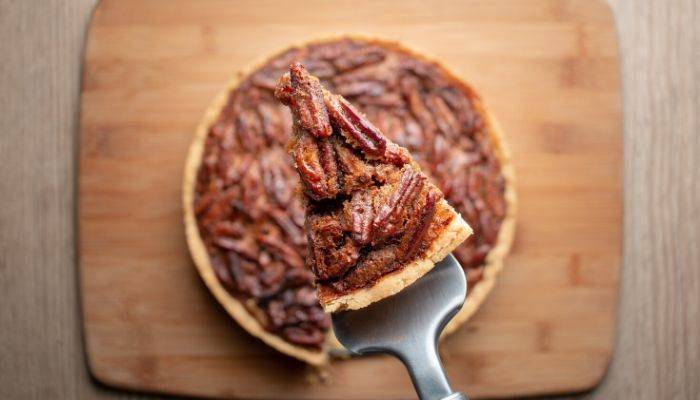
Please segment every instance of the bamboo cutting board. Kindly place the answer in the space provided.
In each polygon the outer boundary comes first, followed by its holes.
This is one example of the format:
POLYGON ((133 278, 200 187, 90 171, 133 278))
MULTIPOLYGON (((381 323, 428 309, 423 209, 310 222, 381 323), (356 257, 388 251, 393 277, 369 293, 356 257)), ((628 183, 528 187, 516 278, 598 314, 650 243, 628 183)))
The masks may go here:
POLYGON ((515 245, 492 294, 473 319, 442 344, 444 362, 454 387, 476 397, 498 397, 583 391, 599 382, 610 359, 614 337, 621 245, 621 132, 617 45, 611 11, 600 1, 513 0, 446 2, 381 2, 356 0, 337 2, 109 0, 101 2, 94 13, 87 46, 83 76, 79 172, 79 257, 85 336, 90 371, 100 382, 124 388, 194 396, 281 399, 415 399, 407 374, 398 362, 385 356, 335 362, 323 380, 297 362, 274 352, 238 327, 208 293, 194 269, 185 244, 180 201, 184 157, 196 125, 210 100, 237 71, 292 43, 347 33, 398 40, 437 58, 480 91, 501 122, 511 146, 518 181, 519 209, 515 245))

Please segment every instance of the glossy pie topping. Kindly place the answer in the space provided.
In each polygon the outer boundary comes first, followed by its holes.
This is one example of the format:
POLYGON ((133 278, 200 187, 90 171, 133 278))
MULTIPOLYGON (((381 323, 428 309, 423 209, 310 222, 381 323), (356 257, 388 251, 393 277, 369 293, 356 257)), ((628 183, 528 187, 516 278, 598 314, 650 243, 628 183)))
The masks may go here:
MULTIPOLYGON (((339 125, 348 124, 347 136, 377 159, 390 160, 391 168, 373 165, 357 157, 346 144, 331 141, 308 154, 298 155, 311 179, 303 187, 321 198, 344 188, 360 187, 378 179, 385 179, 392 192, 412 194, 420 184, 402 165, 402 153, 373 136, 370 127, 359 126, 353 115, 353 106, 394 143, 407 148, 422 168, 474 230, 474 234, 453 252, 464 266, 471 285, 480 280, 485 257, 495 243, 505 212, 504 181, 481 116, 474 107, 475 95, 438 66, 419 59, 392 46, 356 40, 338 40, 291 49, 275 57, 243 79, 230 95, 217 120, 210 126, 196 185, 195 210, 200 231, 219 281, 270 331, 297 345, 320 350, 330 325, 317 300, 312 272, 305 268, 306 257, 325 257, 329 255, 308 254, 304 232, 304 209, 294 190, 300 181, 284 148, 293 131, 291 113, 274 98, 275 85, 293 61, 300 61, 329 91, 344 96, 352 106, 340 101, 328 110, 343 113, 339 125)), ((332 263, 321 273, 330 281, 343 274, 343 285, 361 285, 394 261, 398 239, 363 260, 363 268, 346 269, 358 256, 355 249, 392 231, 392 208, 372 210, 360 193, 337 211, 350 225, 349 241, 345 236, 332 263)), ((309 113, 299 119, 311 134, 301 146, 313 146, 312 141, 328 135, 331 117, 309 113)), ((319 234, 310 236, 311 241, 331 237, 338 227, 321 217, 311 223, 319 234)), ((411 221, 432 220, 429 195, 420 199, 424 214, 411 221)), ((301 104, 307 111, 320 106, 318 93, 311 93, 301 104)), ((406 196, 397 194, 392 202, 402 205, 406 196)), ((416 234, 422 234, 417 223, 416 234)))

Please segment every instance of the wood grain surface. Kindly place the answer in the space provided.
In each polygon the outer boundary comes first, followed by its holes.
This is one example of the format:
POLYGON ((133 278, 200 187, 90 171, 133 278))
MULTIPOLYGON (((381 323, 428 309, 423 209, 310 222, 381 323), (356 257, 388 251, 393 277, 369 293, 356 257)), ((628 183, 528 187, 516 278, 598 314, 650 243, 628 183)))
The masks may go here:
MULTIPOLYGON (((94 1, 58 2, 0 1, 0 49, 1 127, 0 214, 0 398, 137 398, 142 397, 105 389, 89 379, 85 365, 80 326, 75 263, 75 159, 80 73, 85 32, 94 1)), ((700 210, 700 160, 700 122, 697 115, 700 104, 700 9, 695 1, 611 1, 618 25, 623 69, 625 184, 624 262, 617 343, 611 368, 602 385, 585 398, 696 399, 700 394, 697 372, 700 368, 700 253, 700 210)))
POLYGON ((386 2, 305 2, 305 7, 291 7, 283 3, 237 2, 233 9, 226 2, 177 0, 103 1, 94 13, 85 56, 81 108, 78 202, 79 261, 87 354, 92 374, 105 384, 133 389, 188 395, 245 398, 323 399, 414 398, 415 392, 402 365, 388 356, 333 362, 323 383, 312 377, 301 364, 278 355, 234 325, 197 278, 184 241, 180 198, 184 158, 204 109, 233 75, 290 44, 341 33, 370 35, 395 40, 428 52, 476 87, 500 121, 511 148, 518 193, 517 231, 513 249, 490 297, 468 324, 442 343, 441 352, 453 386, 474 398, 578 392, 598 384, 611 357, 615 328, 621 249, 621 186, 622 144, 617 46, 612 14, 603 2, 583 0, 552 3, 547 0, 511 0, 458 2, 434 9, 418 3, 397 7, 386 2), (282 20, 267 7, 287 10, 282 20))

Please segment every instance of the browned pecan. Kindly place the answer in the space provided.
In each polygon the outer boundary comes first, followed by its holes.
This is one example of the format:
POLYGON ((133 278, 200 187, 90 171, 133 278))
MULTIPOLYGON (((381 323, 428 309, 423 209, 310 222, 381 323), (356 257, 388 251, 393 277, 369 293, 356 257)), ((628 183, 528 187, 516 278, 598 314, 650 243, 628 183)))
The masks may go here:
POLYGON ((281 152, 269 152, 264 154, 261 158, 260 166, 262 170, 262 181, 269 198, 274 200, 278 205, 284 207, 290 202, 293 195, 293 188, 290 182, 294 182, 293 172, 283 158, 287 156, 281 152))
POLYGON ((317 200, 332 198, 336 195, 338 191, 337 172, 333 161, 334 153, 325 139, 317 140, 305 131, 303 131, 297 140, 292 151, 296 165, 305 188, 310 197, 317 200), (329 170, 325 172, 324 167, 329 168, 329 170))
POLYGON ((350 39, 345 38, 337 41, 326 43, 318 43, 312 44, 308 47, 310 55, 311 55, 315 58, 326 60, 334 60, 345 54, 360 47, 356 42, 350 39))
POLYGON ((374 217, 374 207, 372 199, 372 192, 367 190, 363 191, 358 191, 354 193, 348 205, 350 217, 352 237, 358 245, 365 245, 369 243, 371 239, 372 224, 374 217))
POLYGON ((297 62, 290 65, 289 80, 281 80, 276 91, 276 95, 279 100, 290 107, 293 113, 296 117, 301 127, 309 132, 316 137, 321 138, 331 136, 332 130, 324 102, 323 90, 320 83, 316 77, 310 75, 300 63, 297 62))
POLYGON ((358 96, 354 99, 355 103, 365 106, 374 106, 390 108, 399 107, 401 106, 403 101, 401 96, 396 93, 383 93, 375 96, 363 94, 358 96))
POLYGON ((267 297, 279 291, 283 286, 285 282, 285 267, 281 262, 275 261, 271 261, 264 265, 260 263, 262 270, 259 277, 261 282, 264 287, 263 291, 266 297, 267 297))
MULTIPOLYGON (((233 205, 237 211, 253 220, 258 220, 262 215, 265 204, 266 197, 264 195, 264 190, 263 185, 260 179, 260 167, 258 162, 251 163, 248 171, 241 181, 240 187, 242 190, 242 195, 235 200, 229 203, 233 205)), ((236 190, 235 186, 232 190, 236 190)))
POLYGON ((240 238, 244 236, 246 232, 245 228, 239 221, 235 221, 223 220, 224 221, 219 221, 213 224, 211 230, 212 234, 218 237, 225 237, 240 238))
POLYGON ((388 237, 395 233, 398 228, 398 221, 405 212, 407 208, 421 191, 425 182, 425 177, 410 167, 404 169, 400 179, 388 200, 381 205, 373 221, 373 231, 378 233, 378 238, 388 237))
POLYGON ((379 82, 387 88, 392 88, 397 83, 397 74, 393 70, 381 67, 381 64, 373 64, 350 70, 344 71, 331 78, 332 83, 337 86, 354 82, 367 81, 374 81, 379 82))
POLYGON ((276 86, 278 80, 281 75, 278 70, 265 69, 267 70, 262 70, 252 75, 250 79, 251 83, 257 87, 268 90, 274 90, 276 86))
POLYGON ((262 234, 257 237, 258 242, 278 259, 277 260, 286 264, 293 268, 304 268, 304 261, 295 249, 283 241, 279 236, 271 234, 262 234))
POLYGON ((217 253, 213 253, 211 260, 212 266, 216 275, 219 280, 227 289, 231 290, 235 289, 236 285, 230 272, 227 264, 222 260, 221 256, 217 253))
POLYGON ((440 96, 432 94, 427 96, 426 101, 433 114, 433 118, 439 130, 443 133, 445 137, 453 140, 457 138, 460 132, 460 125, 458 120, 450 108, 440 96))
POLYGON ((212 126, 210 130, 210 134, 214 137, 218 137, 219 141, 218 143, 212 141, 208 141, 207 145, 211 147, 215 146, 219 147, 223 150, 229 150, 234 146, 235 142, 235 129, 234 125, 231 121, 221 120, 212 126))
POLYGON ((409 72, 419 78, 420 78, 423 84, 428 87, 433 87, 437 83, 442 80, 436 70, 428 63, 414 59, 405 59, 400 62, 401 69, 409 72))
POLYGON ((427 193, 424 205, 421 208, 417 217, 413 219, 411 226, 407 230, 403 237, 399 247, 400 251, 398 256, 403 260, 410 260, 419 253, 423 244, 423 240, 433 220, 437 207, 437 203, 442 197, 439 191, 432 190, 427 193))
POLYGON ((267 144, 284 144, 286 137, 286 132, 282 115, 283 110, 267 102, 261 102, 257 107, 257 112, 260 118, 263 133, 267 140, 267 144))
POLYGON ((230 161, 225 164, 224 181, 225 185, 231 185, 239 183, 249 170, 254 159, 251 154, 240 154, 235 156, 229 157, 230 161))
POLYGON ((313 75, 321 79, 329 78, 334 76, 336 72, 334 66, 329 62, 324 60, 314 59, 306 59, 304 63, 305 68, 313 75))
POLYGON ((266 211, 271 218, 275 222, 290 241, 296 245, 305 245, 304 235, 302 229, 295 223, 293 221, 288 213, 277 208, 271 208, 266 211))
POLYGON ((311 287, 302 287, 294 292, 294 300, 293 298, 294 303, 309 307, 317 305, 316 290, 311 287))
POLYGON ((466 97, 457 89, 453 87, 449 87, 447 88, 443 88, 439 93, 440 96, 454 112, 460 123, 462 133, 461 138, 468 138, 477 131, 483 128, 482 122, 472 105, 470 99, 466 97))
POLYGON ((418 121, 422 129, 424 137, 432 138, 437 128, 431 112, 426 106, 418 87, 418 83, 416 79, 410 76, 402 78, 401 84, 403 93, 406 98, 410 110, 413 115, 418 121))
POLYGON ((386 140, 382 134, 352 106, 344 99, 343 97, 330 94, 326 98, 326 104, 332 120, 340 129, 344 136, 358 147, 369 156, 379 157, 383 156, 386 148, 386 140))
POLYGON ((402 145, 404 144, 400 141, 403 137, 403 128, 401 119, 386 109, 378 109, 374 121, 376 125, 387 138, 402 145))
POLYGON ((337 58, 333 62, 337 69, 341 72, 382 61, 386 57, 386 53, 382 48, 376 47, 365 47, 357 50, 348 52, 337 58))
POLYGON ((293 62, 299 59, 301 54, 301 50, 299 48, 293 47, 276 56, 268 63, 274 68, 279 69, 283 69, 287 68, 293 62))
POLYGON ((261 133, 262 128, 257 113, 251 110, 245 110, 238 115, 236 126, 236 133, 241 147, 248 152, 253 153, 257 151, 263 143, 261 133))
POLYGON ((320 163, 324 173, 324 176, 328 191, 331 195, 335 195, 338 190, 338 168, 335 151, 330 141, 326 139, 317 139, 320 163))
POLYGON ((374 98, 382 95, 385 91, 384 85, 377 81, 357 81, 341 84, 336 86, 335 91, 339 94, 346 97, 351 97, 363 95, 374 98))
POLYGON ((262 289, 261 284, 256 275, 257 266, 252 262, 241 257, 235 252, 230 252, 227 254, 228 258, 228 266, 234 281, 238 290, 242 292, 259 298, 262 294, 262 289))
POLYGON ((259 250, 256 244, 252 241, 243 239, 241 240, 233 239, 226 237, 219 237, 214 240, 214 242, 216 245, 224 249, 234 251, 240 256, 250 260, 256 261, 259 256, 259 250))
POLYGON ((434 164, 432 170, 439 170, 444 169, 448 167, 448 159, 451 150, 449 142, 441 135, 437 135, 433 141, 433 145, 431 151, 429 155, 431 160, 434 164))
POLYGON ((403 123, 405 139, 402 141, 407 144, 405 145, 412 149, 421 149, 425 143, 425 138, 423 135, 423 131, 421 125, 409 114, 407 113, 403 115, 403 123))

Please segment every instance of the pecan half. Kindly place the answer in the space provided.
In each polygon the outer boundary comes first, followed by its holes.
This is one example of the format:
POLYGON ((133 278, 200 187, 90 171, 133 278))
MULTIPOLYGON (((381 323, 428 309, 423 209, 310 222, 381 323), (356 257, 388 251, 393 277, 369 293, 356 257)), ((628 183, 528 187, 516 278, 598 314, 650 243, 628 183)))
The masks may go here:
POLYGON ((410 111, 418 121, 422 128, 424 136, 431 138, 434 135, 437 128, 431 112, 426 106, 419 90, 419 84, 415 78, 410 76, 408 76, 403 78, 401 82, 402 90, 409 106, 410 111))
POLYGON ((410 228, 406 232, 403 237, 399 247, 401 251, 398 256, 403 260, 411 260, 419 251, 423 245, 423 240, 434 218, 437 207, 437 203, 441 198, 441 193, 434 191, 429 191, 426 196, 425 203, 419 212, 419 214, 410 228))
POLYGON ((379 157, 383 156, 387 141, 381 133, 343 98, 340 96, 330 94, 326 96, 326 104, 332 120, 340 129, 346 138, 356 145, 369 156, 379 157))
POLYGON ((348 206, 349 208, 351 230, 353 239, 357 244, 362 245, 368 244, 371 240, 372 223, 374 218, 374 206, 372 200, 372 192, 368 191, 358 191, 354 193, 348 206))
POLYGON ((256 244, 253 242, 245 239, 241 240, 232 239, 227 237, 219 237, 214 240, 215 244, 221 248, 233 251, 240 256, 250 260, 256 261, 259 256, 259 250, 256 244))
POLYGON ((315 59, 308 59, 304 61, 304 65, 309 72, 313 75, 321 79, 329 78, 334 76, 336 72, 335 69, 331 63, 327 61, 315 59))
POLYGON ((305 237, 302 230, 291 218, 287 212, 276 208, 272 208, 267 211, 268 214, 284 233, 288 240, 294 244, 300 246, 305 244, 305 237))
POLYGON ((373 225, 372 229, 379 234, 379 238, 388 237, 395 233, 398 228, 397 224, 400 218, 405 212, 407 208, 421 191, 425 182, 425 177, 410 167, 405 169, 397 185, 389 198, 379 209, 373 221, 373 225))
POLYGON ((352 97, 362 95, 373 97, 381 96, 385 91, 384 85, 376 81, 357 81, 355 82, 350 82, 336 86, 335 91, 341 95, 347 97, 352 97))
POLYGON ((383 93, 378 95, 368 95, 364 94, 359 96, 355 98, 355 102, 362 105, 367 106, 376 106, 390 108, 396 107, 400 107, 403 101, 401 96, 396 93, 383 93))
POLYGON ((382 48, 376 47, 365 47, 354 51, 351 51, 335 59, 333 62, 336 68, 340 71, 344 71, 375 63, 382 61, 386 57, 386 53, 382 48))
POLYGON ((316 77, 310 75, 300 63, 296 62, 290 66, 289 80, 285 78, 281 80, 276 90, 275 95, 280 101, 289 106, 303 128, 316 137, 321 138, 331 136, 332 130, 329 120, 328 113, 324 104, 324 97, 322 88, 320 83, 316 77))
POLYGON ((310 197, 317 200, 327 199, 335 197, 338 191, 337 172, 334 160, 334 152, 325 139, 318 140, 313 137, 304 130, 297 139, 292 151, 295 163, 305 188, 310 197))
POLYGON ((231 160, 226 163, 226 168, 224 174, 224 183, 227 185, 231 185, 239 183, 245 176, 249 170, 253 161, 252 155, 248 154, 242 154, 235 157, 231 157, 231 160))
POLYGON ((440 131, 444 134, 446 138, 453 139, 458 137, 460 130, 460 126, 459 121, 442 97, 435 95, 428 95, 425 102, 429 105, 433 115, 433 119, 440 131))
POLYGON ((251 110, 245 110, 239 114, 236 120, 236 131, 240 145, 244 149, 249 153, 253 153, 257 151, 263 143, 262 137, 261 135, 262 129, 260 120, 255 112, 251 110))
POLYGON ((283 207, 289 203, 293 195, 293 187, 288 183, 293 180, 293 171, 290 171, 288 166, 284 161, 285 154, 282 152, 271 152, 264 155, 261 160, 260 166, 262 170, 262 181, 266 191, 268 198, 272 199, 279 205, 283 207))
POLYGON ((329 140, 324 139, 320 139, 317 141, 319 152, 319 158, 321 166, 323 170, 328 192, 332 195, 336 194, 338 190, 338 167, 336 159, 336 154, 332 144, 331 144, 329 140))
POLYGON ((260 118, 263 133, 269 144, 282 144, 286 141, 284 123, 282 115, 283 110, 267 102, 261 102, 257 108, 257 112, 260 118))
POLYGON ((285 263, 293 268, 304 268, 304 262, 300 255, 296 251, 296 250, 283 241, 280 237, 270 234, 260 234, 257 239, 259 243, 267 249, 281 262, 285 263))

